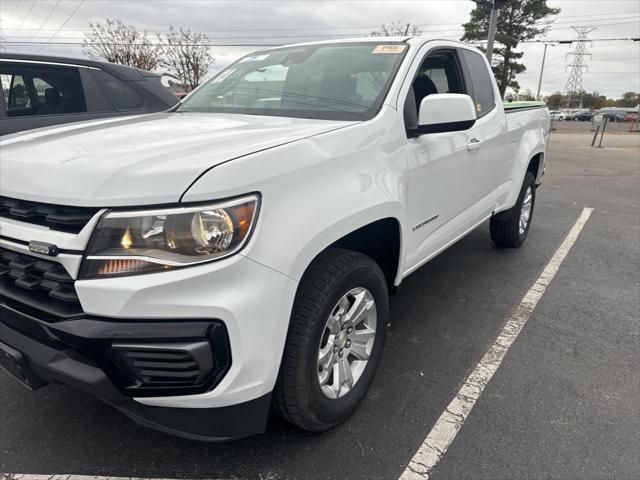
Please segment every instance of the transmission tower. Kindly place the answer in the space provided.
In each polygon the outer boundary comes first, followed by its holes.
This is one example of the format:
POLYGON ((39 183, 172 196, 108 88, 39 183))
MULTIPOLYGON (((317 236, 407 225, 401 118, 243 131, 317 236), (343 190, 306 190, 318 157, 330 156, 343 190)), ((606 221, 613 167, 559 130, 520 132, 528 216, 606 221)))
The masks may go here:
POLYGON ((564 101, 566 108, 571 108, 575 104, 582 109, 582 95, 583 89, 582 78, 583 74, 588 68, 584 61, 585 56, 591 57, 591 54, 585 52, 588 41, 586 36, 597 28, 595 27, 572 27, 577 34, 577 38, 572 41, 572 45, 575 47, 573 51, 569 52, 566 57, 567 59, 571 58, 571 62, 566 65, 566 70, 571 70, 565 88, 565 92, 566 100, 564 101))

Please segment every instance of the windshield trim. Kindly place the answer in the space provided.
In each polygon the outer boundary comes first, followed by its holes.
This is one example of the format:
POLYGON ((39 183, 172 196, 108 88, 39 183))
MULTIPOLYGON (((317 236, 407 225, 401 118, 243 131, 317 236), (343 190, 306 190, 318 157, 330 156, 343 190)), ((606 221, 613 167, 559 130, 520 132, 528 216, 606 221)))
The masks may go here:
POLYGON ((275 52, 291 48, 316 46, 320 47, 327 46, 331 47, 376 45, 382 43, 386 45, 405 45, 406 47, 398 56, 396 63, 392 68, 376 102, 369 108, 362 112, 354 112, 335 110, 280 109, 223 107, 190 108, 185 110, 183 101, 178 103, 171 112, 184 113, 216 113, 265 116, 292 118, 300 118, 324 120, 349 121, 366 121, 375 118, 382 108, 410 47, 406 40, 392 41, 383 41, 368 40, 360 42, 318 43, 288 45, 255 51, 239 58, 220 71, 197 88, 198 90, 212 82, 226 71, 240 63, 243 59, 268 52, 275 52))

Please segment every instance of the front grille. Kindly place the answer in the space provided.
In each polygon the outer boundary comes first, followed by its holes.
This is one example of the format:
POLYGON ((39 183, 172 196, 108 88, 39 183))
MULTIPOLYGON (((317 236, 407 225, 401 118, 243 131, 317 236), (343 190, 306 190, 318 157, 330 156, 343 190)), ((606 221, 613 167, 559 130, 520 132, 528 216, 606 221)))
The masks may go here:
POLYGON ((0 217, 8 218, 24 222, 46 226, 54 230, 78 234, 99 210, 98 208, 80 207, 67 206, 34 202, 4 197, 0 197, 0 217))
POLYGON ((48 260, 44 260, 30 255, 22 254, 0 247, 0 299, 5 298, 12 302, 12 307, 18 305, 19 309, 26 313, 31 313, 35 310, 42 312, 51 319, 66 318, 83 312, 74 285, 74 280, 60 264, 48 260))

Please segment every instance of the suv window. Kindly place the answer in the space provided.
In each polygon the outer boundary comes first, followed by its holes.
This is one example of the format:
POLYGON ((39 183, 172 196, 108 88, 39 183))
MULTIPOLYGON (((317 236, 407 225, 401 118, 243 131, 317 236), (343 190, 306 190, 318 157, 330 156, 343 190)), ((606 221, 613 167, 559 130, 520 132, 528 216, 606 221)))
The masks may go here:
POLYGON ((92 72, 98 81, 104 92, 117 110, 132 110, 141 108, 144 103, 144 98, 135 90, 124 82, 110 74, 101 70, 95 70, 92 72))
POLYGON ((43 103, 45 102, 45 90, 49 88, 54 88, 44 80, 40 78, 33 78, 33 82, 38 100, 43 103))
POLYGON ((8 62, 0 65, 0 76, 7 115, 11 117, 41 115, 77 113, 86 112, 86 105, 80 75, 77 68, 53 66, 22 64, 13 64, 8 62))
POLYGON ((14 108, 31 108, 31 101, 27 92, 27 88, 24 82, 24 78, 20 75, 15 75, 9 78, 9 92, 7 105, 14 108))
POLYGON ((488 70, 484 58, 479 54, 469 50, 461 50, 466 61, 469 73, 469 79, 473 87, 472 97, 476 106, 478 118, 489 112, 495 105, 493 85, 491 75, 488 70))

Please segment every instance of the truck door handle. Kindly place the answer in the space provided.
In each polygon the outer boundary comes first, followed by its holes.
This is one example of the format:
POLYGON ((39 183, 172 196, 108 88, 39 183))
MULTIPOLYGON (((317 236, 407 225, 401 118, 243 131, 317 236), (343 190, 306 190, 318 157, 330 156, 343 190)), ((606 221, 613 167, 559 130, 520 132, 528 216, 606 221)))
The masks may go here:
POLYGON ((472 138, 469 142, 467 146, 467 150, 470 151, 476 150, 480 148, 482 144, 482 140, 481 140, 477 138, 472 138))

